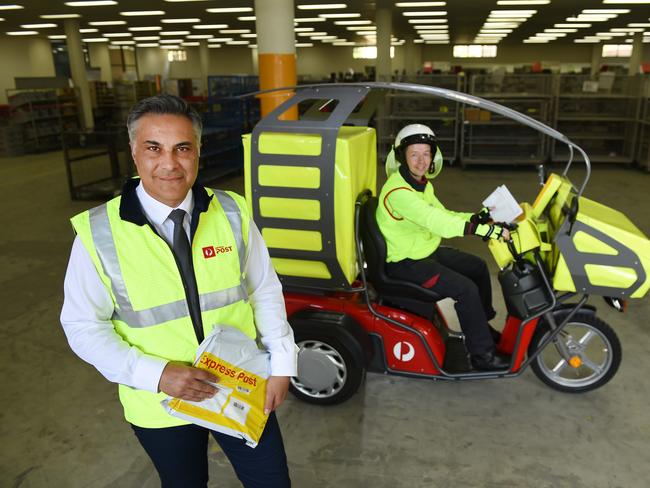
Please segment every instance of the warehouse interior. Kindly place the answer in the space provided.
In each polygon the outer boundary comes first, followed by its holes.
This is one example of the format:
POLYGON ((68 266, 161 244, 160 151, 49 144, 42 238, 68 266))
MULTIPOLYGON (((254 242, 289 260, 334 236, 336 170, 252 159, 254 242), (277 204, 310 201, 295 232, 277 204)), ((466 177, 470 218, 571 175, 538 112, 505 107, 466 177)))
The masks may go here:
MULTIPOLYGON (((124 419, 116 388, 71 351, 60 324, 63 281, 74 235, 68 219, 117 195, 125 181, 135 175, 124 121, 134 102, 158 93, 177 94, 195 107, 204 121, 198 181, 207 186, 246 194, 245 147, 241 141, 267 113, 258 97, 241 95, 286 84, 265 85, 261 56, 270 52, 289 54, 295 59, 295 85, 345 85, 387 82, 445 89, 495 102, 545 124, 582 148, 590 158, 590 168, 560 140, 488 109, 453 99, 391 89, 372 91, 366 113, 350 124, 371 127, 376 138, 376 193, 386 179, 384 163, 399 130, 408 123, 422 123, 434 129, 444 158, 443 172, 433 181, 437 197, 450 209, 474 212, 495 188, 505 184, 519 202, 534 202, 540 190, 539 167, 561 174, 572 157, 568 177, 579 186, 590 175, 583 195, 622 213, 646 237, 650 228, 650 0, 464 0, 397 2, 362 0, 325 3, 310 0, 118 0, 100 2, 20 1, 0 5, 0 183, 6 226, 0 237, 2 276, 1 360, 5 406, 0 418, 0 486, 22 487, 160 487, 155 469, 124 419), (289 26, 270 49, 256 33, 289 26), (282 41, 289 50, 273 50, 282 41)), ((593 295, 588 302, 619 336, 623 359, 616 375, 603 387, 584 393, 565 393, 548 387, 529 368, 517 377, 471 381, 439 381, 402 375, 367 373, 357 393, 336 406, 309 404, 290 394, 278 411, 293 487, 646 487, 650 472, 647 455, 650 426, 647 405, 650 398, 648 298, 630 299, 623 314, 593 295)), ((497 275, 500 270, 482 239, 454 238, 448 244, 484 258, 490 268, 497 316, 491 324, 501 331, 507 312, 497 275)), ((210 487, 242 486, 218 445, 209 444, 210 487)), ((298 119, 307 121, 314 108, 320 112, 326 99, 299 108, 298 119)), ((440 306, 457 330, 452 304, 447 301, 440 306)))

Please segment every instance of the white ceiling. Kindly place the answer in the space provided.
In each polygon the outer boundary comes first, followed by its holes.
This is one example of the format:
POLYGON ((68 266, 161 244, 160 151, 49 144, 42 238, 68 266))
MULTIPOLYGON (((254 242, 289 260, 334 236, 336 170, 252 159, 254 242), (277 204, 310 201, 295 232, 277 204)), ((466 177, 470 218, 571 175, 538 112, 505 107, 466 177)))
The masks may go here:
MULTIPOLYGON (((197 41, 186 36, 211 35, 216 38, 231 37, 234 41, 255 43, 254 37, 239 34, 221 33, 219 29, 199 29, 193 26, 203 24, 227 24, 228 29, 247 29, 255 33, 255 21, 237 19, 239 17, 253 16, 255 12, 239 13, 207 13, 207 8, 240 7, 254 7, 254 0, 210 0, 185 2, 161 0, 117 0, 117 5, 85 7, 66 6, 64 0, 15 0, 25 8, 14 10, 0 10, 0 31, 4 37, 7 32, 28 30, 20 26, 25 24, 56 23, 56 28, 33 28, 40 36, 63 35, 63 21, 44 19, 41 15, 79 13, 81 29, 96 28, 98 32, 81 34, 85 38, 94 38, 117 33, 131 33, 131 36, 109 37, 111 42, 131 41, 135 37, 156 36, 163 40, 178 39, 185 41, 197 41), (165 36, 157 32, 134 32, 127 28, 159 26, 163 31, 189 31, 189 34, 165 36), (164 15, 122 16, 120 11, 157 10, 164 11, 164 15), (199 22, 177 24, 163 23, 163 19, 198 18, 199 22), (106 26, 92 26, 90 22, 124 20, 126 25, 106 26)), ((549 4, 528 6, 524 5, 511 6, 497 5, 497 0, 447 0, 443 6, 408 8, 393 6, 393 33, 397 40, 417 33, 411 20, 433 18, 442 22, 433 25, 442 33, 422 35, 430 41, 448 42, 444 39, 445 25, 451 44, 465 44, 477 42, 476 36, 492 10, 531 9, 537 11, 524 21, 515 21, 500 44, 520 44, 525 40, 548 29, 559 28, 554 24, 568 24, 567 18, 579 15, 584 9, 626 9, 630 11, 603 22, 580 22, 591 26, 577 28, 577 32, 563 32, 564 36, 549 41, 555 44, 571 43, 575 40, 605 32, 612 34, 610 42, 623 43, 632 35, 624 30, 633 28, 630 24, 648 24, 639 28, 650 34, 650 4, 637 4, 633 3, 614 5, 603 4, 603 0, 552 0, 549 4), (406 17, 404 12, 443 11, 444 15, 420 17, 406 17)), ((347 5, 344 9, 299 10, 300 5, 322 3, 312 0, 295 0, 295 17, 299 19, 329 13, 357 13, 360 17, 341 19, 327 19, 321 22, 300 22, 297 27, 306 28, 352 42, 363 44, 373 42, 335 22, 351 20, 364 20, 373 22, 378 0, 338 0, 347 5)), ((316 44, 332 40, 310 40, 309 36, 296 36, 297 42, 310 42, 316 44)), ((158 42, 157 40, 143 41, 138 40, 134 42, 158 42)), ((548 37, 553 32, 547 32, 542 35, 548 37)))

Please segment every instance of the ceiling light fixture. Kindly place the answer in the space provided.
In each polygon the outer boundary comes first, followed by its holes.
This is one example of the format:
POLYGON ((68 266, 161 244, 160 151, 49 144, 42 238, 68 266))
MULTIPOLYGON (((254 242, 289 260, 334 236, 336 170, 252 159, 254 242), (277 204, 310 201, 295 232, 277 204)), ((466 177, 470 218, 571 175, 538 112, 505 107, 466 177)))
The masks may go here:
POLYGON ((200 22, 200 18, 179 18, 177 19, 163 19, 162 18, 161 23, 171 24, 182 23, 193 23, 200 22))
POLYGON ((85 38, 81 41, 88 43, 94 43, 105 42, 109 42, 109 39, 107 38, 85 38))
POLYGON ((209 42, 213 39, 213 35, 211 34, 195 34, 186 36, 188 39, 207 39, 210 41, 209 42))
POLYGON ((220 33, 229 34, 241 34, 248 33, 252 32, 248 29, 223 29, 225 30, 220 30, 220 33))
POLYGON ((586 28, 591 27, 591 24, 587 23, 558 23, 553 25, 555 26, 553 27, 560 28, 586 28))
POLYGON ((408 23, 413 24, 446 24, 448 20, 444 19, 410 19, 409 18, 408 23))
POLYGON ((120 12, 120 15, 125 16, 154 16, 165 15, 165 12, 161 10, 152 10, 150 11, 126 11, 120 12))
POLYGON ((319 14, 319 17, 326 18, 357 18, 361 16, 361 14, 359 13, 327 13, 323 14, 319 14))
POLYGON ((161 38, 158 36, 137 36, 132 38, 135 40, 138 41, 157 41, 161 38))
POLYGON ((293 20, 297 23, 304 22, 323 22, 327 19, 319 17, 313 17, 311 18, 296 18, 293 20))
POLYGON ((155 43, 143 43, 139 44, 136 44, 137 47, 159 47, 159 44, 155 43))
POLYGON ((237 17, 238 20, 243 21, 254 21, 256 20, 256 16, 240 16, 242 17, 237 17))
POLYGON ((188 31, 160 31, 159 34, 163 36, 173 36, 171 35, 177 36, 181 36, 188 35, 192 32, 188 31))
POLYGON ((103 33, 102 35, 105 37, 111 38, 126 37, 130 37, 133 35, 130 33, 103 33))
POLYGON ((30 35, 34 35, 38 34, 38 31, 9 31, 11 32, 6 32, 7 35, 15 36, 30 35))
POLYGON ((509 6, 518 5, 543 5, 550 4, 550 0, 498 0, 497 5, 509 6))
MULTIPOLYGON (((192 26, 193 28, 198 30, 209 29, 219 29, 228 28, 228 24, 198 24, 192 26)), ((248 29, 247 32, 251 32, 248 29)))
POLYGON ((62 39, 66 39, 67 36, 65 35, 49 35, 48 38, 50 39, 57 40, 62 39))
POLYGON ((95 21, 89 22, 89 25, 96 26, 104 26, 121 25, 125 25, 127 21, 120 20, 117 20, 113 21, 95 21))
POLYGON ((158 31, 162 30, 162 26, 142 26, 140 27, 129 27, 128 30, 131 31, 135 32, 148 31, 158 31))
POLYGON ((338 4, 313 4, 299 5, 296 7, 300 10, 315 10, 336 9, 340 9, 348 7, 343 3, 338 4))
POLYGON ((6 5, 0 5, 0 10, 15 10, 22 9, 25 7, 20 5, 14 4, 8 4, 6 5))
POLYGON ((75 1, 65 2, 65 5, 75 7, 99 6, 117 5, 117 1, 109 0, 95 0, 93 1, 75 1))
POLYGON ((254 8, 248 7, 234 7, 230 8, 210 8, 206 9, 207 12, 212 13, 220 13, 243 12, 252 12, 254 8))
POLYGON ((93 28, 85 28, 83 29, 79 29, 79 32, 82 33, 96 33, 100 30, 93 28))
POLYGON ((44 14, 39 16, 40 18, 47 19, 64 19, 75 18, 79 18, 82 16, 79 14, 44 14))
POLYGON ((408 8, 411 7, 424 7, 443 6, 447 5, 445 1, 425 1, 421 2, 399 2, 395 4, 398 7, 408 8))
POLYGON ((40 24, 21 24, 21 28, 33 29, 40 28, 54 28, 58 27, 57 24, 51 23, 42 23, 40 24))
POLYGON ((410 11, 406 11, 408 12, 403 12, 403 15, 407 17, 418 17, 435 16, 446 16, 448 12, 444 11, 416 11, 418 12, 410 11))
POLYGON ((368 20, 345 20, 341 21, 335 21, 334 24, 339 25, 367 25, 372 24, 372 21, 368 20))

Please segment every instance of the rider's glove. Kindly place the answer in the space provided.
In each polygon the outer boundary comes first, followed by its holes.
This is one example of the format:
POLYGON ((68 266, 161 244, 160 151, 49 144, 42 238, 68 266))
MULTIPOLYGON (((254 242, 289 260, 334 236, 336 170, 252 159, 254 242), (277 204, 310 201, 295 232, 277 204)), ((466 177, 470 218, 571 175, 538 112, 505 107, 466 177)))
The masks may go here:
POLYGON ((498 224, 475 224, 470 221, 465 224, 465 228, 464 235, 477 235, 482 237, 483 241, 487 241, 491 239, 497 240, 502 237, 504 231, 504 227, 498 224))
POLYGON ((474 214, 470 218, 470 222, 474 224, 487 224, 491 220, 490 211, 487 207, 483 207, 480 211, 474 214))

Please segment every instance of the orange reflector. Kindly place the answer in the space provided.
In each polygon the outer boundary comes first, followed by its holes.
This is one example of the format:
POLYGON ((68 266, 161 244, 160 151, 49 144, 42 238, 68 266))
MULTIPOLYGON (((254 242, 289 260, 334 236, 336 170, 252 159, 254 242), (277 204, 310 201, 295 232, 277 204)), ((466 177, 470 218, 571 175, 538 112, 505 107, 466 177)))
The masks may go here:
POLYGON ((581 366, 582 365, 582 361, 579 356, 573 356, 569 359, 568 363, 574 368, 577 368, 581 366))

